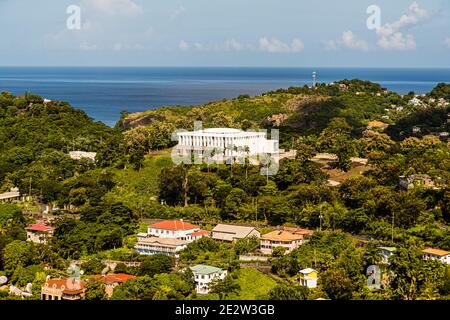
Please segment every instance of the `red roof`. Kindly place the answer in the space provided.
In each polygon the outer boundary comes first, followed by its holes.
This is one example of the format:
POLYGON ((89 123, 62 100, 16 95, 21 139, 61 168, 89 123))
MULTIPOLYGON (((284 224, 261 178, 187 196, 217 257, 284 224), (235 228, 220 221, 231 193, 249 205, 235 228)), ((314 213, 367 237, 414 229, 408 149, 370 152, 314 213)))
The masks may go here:
POLYGON ((148 227, 158 229, 173 230, 184 230, 197 229, 198 227, 189 223, 179 220, 174 220, 170 221, 164 221, 153 224, 148 227))
POLYGON ((46 286, 51 288, 54 287, 60 290, 64 293, 69 294, 76 294, 81 293, 84 289, 86 282, 81 280, 79 282, 74 279, 48 279, 45 285, 46 286))
POLYGON ((198 230, 200 231, 196 231, 189 234, 189 235, 193 236, 208 235, 210 234, 210 232, 206 230, 198 230))
POLYGON ((35 231, 49 231, 53 230, 53 227, 43 224, 31 224, 26 227, 26 230, 35 231))
POLYGON ((126 274, 120 273, 122 274, 112 274, 102 275, 98 275, 92 276, 95 278, 100 280, 106 284, 121 283, 123 283, 131 279, 136 278, 136 276, 126 274))

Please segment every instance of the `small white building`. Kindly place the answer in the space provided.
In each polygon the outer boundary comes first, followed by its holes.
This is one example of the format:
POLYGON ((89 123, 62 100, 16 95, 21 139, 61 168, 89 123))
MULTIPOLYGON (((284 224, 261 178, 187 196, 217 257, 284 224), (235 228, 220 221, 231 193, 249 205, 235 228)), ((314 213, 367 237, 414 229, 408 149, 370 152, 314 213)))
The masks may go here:
POLYGON ((96 153, 94 152, 74 151, 70 151, 69 154, 70 158, 75 160, 88 159, 92 161, 95 161, 96 155, 96 153))
POLYGON ((381 263, 384 264, 389 264, 389 258, 395 254, 396 248, 394 247, 378 247, 379 252, 381 256, 381 263))
POLYGON ((303 286, 307 287, 311 289, 317 287, 318 274, 317 271, 311 268, 305 268, 307 269, 300 270, 299 273, 299 281, 301 286, 303 286))
POLYGON ((414 99, 409 100, 408 104, 412 105, 417 106, 422 104, 422 101, 416 97, 412 98, 414 99))
POLYGON ((430 259, 437 260, 441 262, 446 264, 450 264, 450 252, 448 251, 437 249, 431 248, 427 248, 422 251, 423 255, 423 259, 426 260, 430 259))
POLYGON ((196 292, 199 294, 206 294, 210 292, 210 285, 216 280, 222 280, 227 276, 227 271, 220 268, 215 267, 206 265, 197 265, 189 268, 193 271, 196 287, 196 292))

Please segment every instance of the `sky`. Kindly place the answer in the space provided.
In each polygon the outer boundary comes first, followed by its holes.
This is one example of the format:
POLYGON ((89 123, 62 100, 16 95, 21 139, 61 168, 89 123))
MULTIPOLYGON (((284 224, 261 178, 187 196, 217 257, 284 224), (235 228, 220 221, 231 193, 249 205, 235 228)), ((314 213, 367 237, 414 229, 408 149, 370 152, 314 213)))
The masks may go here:
POLYGON ((450 0, 259 0, 33 0, 0 0, 0 65, 5 66, 250 66, 281 67, 425 67, 450 68, 450 0), (76 14, 79 7, 80 16, 76 14))

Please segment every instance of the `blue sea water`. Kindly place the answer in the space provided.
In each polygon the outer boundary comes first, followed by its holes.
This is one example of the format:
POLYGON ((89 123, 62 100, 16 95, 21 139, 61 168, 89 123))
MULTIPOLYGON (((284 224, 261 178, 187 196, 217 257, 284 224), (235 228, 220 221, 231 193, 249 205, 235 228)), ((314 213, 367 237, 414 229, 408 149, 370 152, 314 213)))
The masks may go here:
POLYGON ((241 94, 257 95, 268 91, 291 86, 301 86, 311 83, 311 73, 317 71, 319 82, 331 82, 336 80, 357 78, 376 82, 389 89, 401 93, 412 91, 423 93, 430 91, 438 82, 450 82, 450 69, 375 69, 353 68, 174 68, 163 67, 119 68, 93 67, 89 68, 63 67, 0 67, 0 91, 8 91, 18 95, 28 91, 38 94, 46 98, 66 101, 75 107, 82 109, 92 118, 113 126, 120 117, 120 112, 124 110, 132 112, 147 110, 163 106, 203 104, 215 100, 235 97, 241 94))

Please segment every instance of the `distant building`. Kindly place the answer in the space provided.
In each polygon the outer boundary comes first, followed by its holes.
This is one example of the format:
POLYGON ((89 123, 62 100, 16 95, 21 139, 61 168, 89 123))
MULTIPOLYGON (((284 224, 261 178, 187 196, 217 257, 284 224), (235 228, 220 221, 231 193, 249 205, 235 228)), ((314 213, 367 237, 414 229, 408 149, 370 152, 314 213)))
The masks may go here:
POLYGON ((417 126, 413 126, 415 127, 412 127, 412 133, 416 134, 421 132, 421 128, 417 126))
POLYGON ((98 279, 99 280, 105 284, 105 293, 108 298, 112 297, 114 289, 119 285, 131 279, 136 278, 136 276, 125 274, 108 274, 104 275, 97 275, 93 276, 94 279, 98 279))
POLYGON ((317 271, 311 268, 305 268, 307 269, 300 270, 299 273, 299 281, 301 286, 307 287, 311 289, 317 287, 318 274, 317 271))
POLYGON ((414 99, 409 100, 408 104, 412 105, 417 106, 422 104, 422 101, 416 97, 412 98, 414 99))
POLYGON ((162 254, 171 255, 176 255, 186 247, 189 242, 187 241, 175 238, 146 237, 138 237, 138 241, 135 246, 135 248, 139 254, 144 255, 162 254))
POLYGON ((261 235, 260 232, 253 227, 241 226, 235 225, 221 224, 217 224, 213 229, 211 233, 211 237, 216 240, 222 241, 231 242, 248 237, 256 236, 259 239, 261 235))
POLYGON ((30 241, 36 243, 47 243, 50 238, 52 237, 54 229, 52 226, 46 224, 40 223, 36 224, 33 224, 29 225, 24 229, 26 229, 27 237, 27 241, 30 241))
POLYGON ((41 288, 41 300, 80 300, 84 298, 86 282, 81 280, 69 279, 63 278, 65 279, 48 279, 45 283, 41 288))
POLYGON ((404 176, 400 176, 399 179, 399 183, 400 187, 401 187, 408 190, 408 189, 419 188, 417 187, 426 188, 435 188, 435 184, 431 177, 429 175, 425 174, 411 174, 413 175, 404 176))
POLYGON ((227 276, 227 271, 220 268, 215 267, 206 265, 197 265, 190 268, 193 273, 196 285, 196 292, 199 294, 206 294, 210 292, 210 285, 216 280, 222 280, 227 276))
POLYGON ((450 264, 450 252, 448 251, 437 249, 431 248, 427 248, 422 251, 423 255, 423 259, 426 260, 430 259, 437 260, 441 262, 446 264, 450 264))
POLYGON ((88 159, 94 161, 95 161, 96 155, 96 153, 94 152, 75 151, 74 151, 70 151, 69 154, 70 158, 75 160, 88 159))
POLYGON ((389 264, 389 258, 395 254, 396 248, 394 247, 378 247, 380 255, 381 255, 381 263, 384 264, 389 264))
POLYGON ((370 130, 374 129, 374 128, 382 130, 386 129, 389 125, 388 124, 381 121, 375 120, 373 121, 368 122, 367 129, 370 130))
POLYGON ((261 236, 260 245, 260 249, 262 253, 267 254, 272 254, 273 250, 277 247, 281 247, 285 249, 285 253, 289 253, 293 250, 297 248, 302 244, 304 240, 304 236, 299 234, 295 234, 291 232, 282 230, 278 230, 267 233, 261 236))
POLYGON ((8 202, 23 201, 23 196, 22 198, 18 188, 14 187, 15 188, 11 188, 9 192, 1 193, 0 196, 0 202, 8 202))
POLYGON ((279 145, 277 140, 270 140, 266 138, 266 132, 249 132, 237 129, 229 128, 212 128, 188 132, 177 132, 178 144, 174 150, 181 156, 188 156, 192 153, 205 160, 220 162, 231 158, 234 162, 236 158, 253 157, 264 154, 278 154, 279 145))

